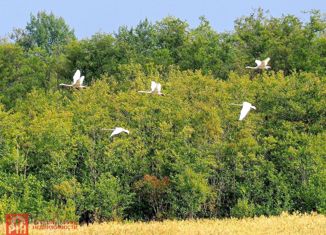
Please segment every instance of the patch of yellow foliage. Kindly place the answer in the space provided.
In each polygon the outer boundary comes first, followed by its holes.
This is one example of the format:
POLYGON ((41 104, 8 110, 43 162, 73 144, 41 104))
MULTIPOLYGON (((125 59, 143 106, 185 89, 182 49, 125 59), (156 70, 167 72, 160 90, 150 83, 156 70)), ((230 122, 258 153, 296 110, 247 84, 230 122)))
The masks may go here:
MULTIPOLYGON (((314 235, 326 234, 326 216, 317 214, 296 214, 290 215, 286 213, 281 214, 283 215, 270 217, 260 217, 240 219, 233 218, 220 220, 216 219, 184 220, 185 221, 169 220, 161 222, 151 222, 147 223, 143 222, 111 222, 98 224, 94 224, 89 226, 78 226, 78 228, 69 231, 65 230, 38 230, 32 229, 32 225, 29 226, 29 234, 32 235, 51 234, 56 235, 71 235, 90 234, 95 235, 99 234, 110 235, 118 235, 122 234, 127 235, 161 235, 165 234, 178 235, 233 235, 239 234, 244 235, 260 234, 269 235, 279 234, 314 235)), ((5 227, 3 224, 3 230, 5 227)))

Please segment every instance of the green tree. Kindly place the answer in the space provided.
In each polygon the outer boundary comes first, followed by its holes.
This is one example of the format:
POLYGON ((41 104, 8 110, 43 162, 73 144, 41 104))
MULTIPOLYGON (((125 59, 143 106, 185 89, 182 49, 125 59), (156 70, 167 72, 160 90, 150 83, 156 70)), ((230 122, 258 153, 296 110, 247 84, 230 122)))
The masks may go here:
POLYGON ((67 44, 71 41, 76 39, 73 30, 65 23, 64 19, 60 17, 58 18, 52 13, 48 14, 43 11, 37 13, 37 15, 30 15, 30 21, 24 29, 16 29, 11 37, 20 45, 27 50, 28 50, 34 47, 39 47, 45 50, 49 53, 53 53, 54 50, 63 46, 67 44))
POLYGON ((176 202, 174 202, 175 209, 179 216, 189 218, 193 218, 196 213, 200 211, 202 206, 209 196, 210 192, 210 189, 204 176, 195 172, 188 168, 181 173, 176 175, 174 181, 176 192, 174 195, 176 202))

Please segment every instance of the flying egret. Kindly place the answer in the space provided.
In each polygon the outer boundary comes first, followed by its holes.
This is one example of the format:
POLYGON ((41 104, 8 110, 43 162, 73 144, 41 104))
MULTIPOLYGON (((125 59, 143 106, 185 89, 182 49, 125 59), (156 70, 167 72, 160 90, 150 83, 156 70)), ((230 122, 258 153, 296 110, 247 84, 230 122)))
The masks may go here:
POLYGON ((241 104, 230 104, 233 105, 242 106, 242 109, 241 110, 239 119, 240 121, 244 119, 248 113, 249 113, 250 109, 255 109, 256 111, 256 107, 252 105, 250 105, 252 104, 248 102, 244 102, 241 104))
POLYGON ((129 131, 125 129, 120 127, 115 127, 117 128, 111 129, 102 128, 102 130, 108 130, 113 131, 110 136, 111 137, 115 135, 117 135, 123 132, 127 133, 127 134, 131 133, 129 131))
POLYGON ((153 81, 151 81, 151 90, 149 91, 137 91, 140 93, 144 93, 155 94, 155 93, 159 95, 163 95, 165 94, 161 93, 161 84, 153 81))
POLYGON ((83 86, 83 82, 85 77, 84 76, 80 76, 81 74, 80 70, 77 70, 74 75, 73 78, 73 83, 71 84, 64 84, 62 83, 58 85, 61 86, 68 87, 79 88, 84 88, 87 86, 83 86))
POLYGON ((266 58, 266 59, 262 61, 258 60, 255 60, 256 66, 257 67, 246 66, 246 68, 257 70, 258 69, 262 69, 260 70, 266 69, 270 69, 271 67, 267 65, 270 60, 270 57, 266 58))

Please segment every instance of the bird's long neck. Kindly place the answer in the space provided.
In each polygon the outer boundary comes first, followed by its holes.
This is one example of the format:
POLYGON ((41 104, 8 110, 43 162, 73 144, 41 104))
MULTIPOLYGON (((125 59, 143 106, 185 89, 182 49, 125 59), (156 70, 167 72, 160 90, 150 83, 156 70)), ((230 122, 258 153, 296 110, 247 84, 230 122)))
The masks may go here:
POLYGON ((257 67, 246 66, 246 68, 251 69, 257 69, 257 67))
POLYGON ((71 87, 73 85, 65 84, 59 84, 59 86, 71 87))

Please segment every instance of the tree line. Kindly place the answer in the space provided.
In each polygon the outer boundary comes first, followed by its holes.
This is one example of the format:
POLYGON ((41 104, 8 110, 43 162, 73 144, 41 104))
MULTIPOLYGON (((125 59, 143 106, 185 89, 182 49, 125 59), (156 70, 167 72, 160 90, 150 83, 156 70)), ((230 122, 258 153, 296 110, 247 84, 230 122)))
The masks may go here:
POLYGON ((155 23, 143 20, 135 27, 121 27, 116 33, 96 34, 90 38, 77 40, 72 29, 61 18, 45 12, 32 15, 25 28, 13 30, 9 38, 2 38, 0 44, 0 221, 4 221, 4 215, 10 213, 29 213, 31 220, 77 221, 86 217, 96 221, 118 220, 122 219, 141 220, 176 218, 203 218, 238 217, 279 214, 283 211, 317 212, 326 214, 326 130, 326 33, 325 15, 318 11, 311 11, 305 23, 293 14, 275 18, 259 8, 250 15, 236 19, 233 32, 215 32, 205 17, 201 17, 198 27, 190 28, 187 22, 174 17, 167 17, 155 23), (70 82, 76 69, 81 70, 88 88, 81 90, 61 89, 58 85, 63 82, 70 82), (258 107, 242 121, 238 121, 240 108, 229 104, 247 101, 258 107), (246 65, 254 65, 254 59, 271 58, 269 71, 254 71, 246 69, 246 65), (151 80, 161 82, 165 96, 136 93, 149 87, 151 80), (117 126, 127 127, 131 134, 112 137, 102 128, 113 128, 117 126))

